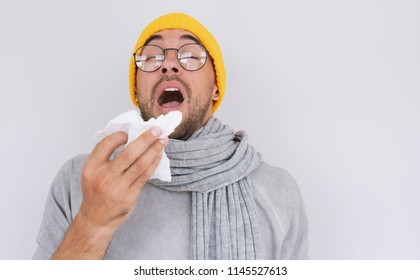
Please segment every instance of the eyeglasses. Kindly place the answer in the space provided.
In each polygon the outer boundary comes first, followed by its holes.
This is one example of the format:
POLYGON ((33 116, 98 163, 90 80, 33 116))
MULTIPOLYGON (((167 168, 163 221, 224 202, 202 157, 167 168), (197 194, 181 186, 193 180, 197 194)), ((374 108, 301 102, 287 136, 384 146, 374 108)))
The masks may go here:
POLYGON ((140 47, 134 54, 133 53, 137 68, 145 72, 153 72, 159 69, 162 65, 166 55, 166 51, 171 50, 175 50, 177 53, 177 59, 182 68, 189 71, 196 71, 200 69, 205 65, 207 58, 207 52, 205 48, 201 45, 196 43, 189 43, 182 46, 178 49, 174 48, 170 48, 162 49, 161 47, 154 45, 147 45, 140 47))

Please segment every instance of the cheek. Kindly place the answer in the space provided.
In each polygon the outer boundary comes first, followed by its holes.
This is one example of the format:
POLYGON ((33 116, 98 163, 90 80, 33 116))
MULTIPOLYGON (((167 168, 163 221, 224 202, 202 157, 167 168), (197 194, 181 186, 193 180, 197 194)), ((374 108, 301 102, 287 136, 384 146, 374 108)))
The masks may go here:
POLYGON ((204 96, 213 95, 214 93, 217 89, 215 82, 215 76, 214 71, 211 64, 207 67, 203 69, 203 73, 193 81, 195 87, 200 89, 199 90, 200 94, 204 96))
POLYGON ((201 78, 199 79, 191 80, 190 84, 192 95, 192 99, 198 99, 202 100, 203 99, 207 99, 207 97, 209 94, 209 83, 207 79, 203 79, 201 78))
POLYGON ((136 89, 138 94, 140 93, 144 93, 144 88, 145 84, 148 84, 143 80, 145 79, 137 78, 136 81, 136 89))
POLYGON ((150 92, 153 84, 153 78, 151 74, 147 72, 147 76, 145 73, 138 73, 136 77, 136 87, 137 93, 141 93, 142 95, 147 94, 147 96, 150 92))

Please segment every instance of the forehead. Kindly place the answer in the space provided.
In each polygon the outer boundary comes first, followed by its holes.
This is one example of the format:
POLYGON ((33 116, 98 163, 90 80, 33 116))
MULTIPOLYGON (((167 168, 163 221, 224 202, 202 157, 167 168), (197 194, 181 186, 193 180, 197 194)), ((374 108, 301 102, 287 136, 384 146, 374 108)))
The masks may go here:
POLYGON ((190 42, 201 43, 199 39, 192 33, 188 31, 181 29, 166 29, 157 32, 150 37, 146 41, 144 45, 148 44, 152 42, 153 42, 153 44, 161 42, 162 43, 167 43, 172 44, 170 43, 185 42, 190 42))

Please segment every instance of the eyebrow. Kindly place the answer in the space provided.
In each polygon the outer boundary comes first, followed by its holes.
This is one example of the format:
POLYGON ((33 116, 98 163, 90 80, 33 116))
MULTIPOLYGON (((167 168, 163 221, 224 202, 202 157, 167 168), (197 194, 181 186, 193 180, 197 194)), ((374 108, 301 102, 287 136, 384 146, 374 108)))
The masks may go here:
POLYGON ((144 45, 148 45, 151 41, 156 40, 161 40, 163 39, 161 35, 153 35, 147 39, 144 44, 144 45))
MULTIPOLYGON (((202 44, 199 39, 193 36, 188 34, 185 34, 180 37, 181 40, 191 40, 198 44, 202 44)), ((151 41, 156 40, 163 40, 163 37, 160 35, 156 35, 158 34, 154 35, 153 35, 150 37, 145 41, 144 45, 148 45, 151 41)))
POLYGON ((191 40, 198 44, 201 44, 200 40, 197 38, 191 35, 187 34, 183 35, 182 35, 180 39, 187 40, 191 40))

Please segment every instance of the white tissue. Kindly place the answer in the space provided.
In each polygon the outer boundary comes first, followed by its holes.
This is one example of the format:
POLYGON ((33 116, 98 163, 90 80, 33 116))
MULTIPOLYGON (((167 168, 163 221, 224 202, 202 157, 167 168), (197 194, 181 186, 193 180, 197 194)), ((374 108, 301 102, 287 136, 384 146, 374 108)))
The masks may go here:
MULTIPOLYGON (((122 131, 128 134, 128 140, 126 145, 134 140, 151 127, 156 126, 160 127, 162 130, 161 138, 165 138, 174 131, 177 126, 181 123, 182 117, 182 113, 179 111, 172 111, 165 115, 161 115, 156 119, 152 118, 146 122, 140 117, 139 113, 133 110, 131 110, 119 115, 111 120, 104 129, 95 133, 95 137, 98 142, 107 136, 118 131, 122 131)), ((169 161, 164 151, 162 157, 162 158, 158 166, 150 179, 159 179, 163 181, 170 182, 171 180, 171 175, 169 161)))

